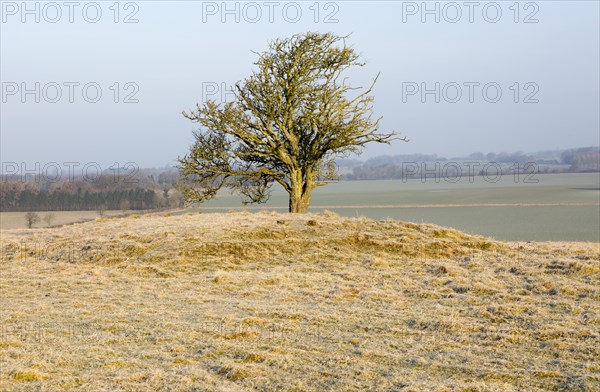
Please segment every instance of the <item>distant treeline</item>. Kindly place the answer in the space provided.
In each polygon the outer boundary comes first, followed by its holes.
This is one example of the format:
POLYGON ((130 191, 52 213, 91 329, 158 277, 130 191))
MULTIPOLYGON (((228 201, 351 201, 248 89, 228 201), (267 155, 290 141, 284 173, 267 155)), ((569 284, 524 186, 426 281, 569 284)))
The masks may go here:
POLYGON ((161 207, 154 190, 137 188, 138 189, 92 192, 78 188, 75 193, 59 190, 48 192, 25 189, 21 193, 12 188, 6 192, 2 192, 2 211, 53 211, 76 210, 139 210, 152 209, 161 207))
POLYGON ((138 171, 134 174, 116 178, 108 173, 91 181, 81 177, 54 181, 47 180, 40 176, 3 175, 0 190, 0 211, 32 211, 95 210, 99 211, 108 210, 139 210, 158 209, 172 207, 182 207, 184 203, 183 197, 175 188, 177 173, 172 167, 159 175, 143 170, 138 171))
POLYGON ((518 153, 473 153, 466 157, 454 158, 446 158, 435 155, 413 154, 409 155, 379 156, 363 162, 352 161, 344 162, 342 166, 344 180, 366 180, 389 179, 422 178, 424 176, 451 176, 464 175, 470 169, 469 165, 474 168, 473 175, 483 175, 482 167, 489 164, 502 168, 503 174, 518 172, 527 173, 600 172, 600 147, 588 147, 578 149, 551 151, 544 151, 532 154, 518 153))
MULTIPOLYGON (((86 179, 82 176, 71 178, 63 174, 62 179, 53 181, 53 174, 37 175, 28 172, 21 174, 2 174, 0 184, 0 211, 120 210, 142 210, 183 207, 184 203, 183 195, 175 188, 180 175, 175 167, 167 167, 157 169, 120 170, 116 176, 114 168, 105 171, 99 177, 92 180, 86 179)), ((419 178, 435 176, 455 177, 470 174, 468 165, 475 163, 472 175, 481 175, 483 166, 490 163, 502 169, 502 174, 518 173, 529 173, 600 172, 600 147, 587 147, 578 149, 547 151, 527 154, 523 153, 473 153, 466 157, 456 158, 446 158, 435 155, 416 154, 406 155, 380 156, 364 161, 353 159, 341 159, 337 161, 338 170, 342 180, 366 180, 419 178)))

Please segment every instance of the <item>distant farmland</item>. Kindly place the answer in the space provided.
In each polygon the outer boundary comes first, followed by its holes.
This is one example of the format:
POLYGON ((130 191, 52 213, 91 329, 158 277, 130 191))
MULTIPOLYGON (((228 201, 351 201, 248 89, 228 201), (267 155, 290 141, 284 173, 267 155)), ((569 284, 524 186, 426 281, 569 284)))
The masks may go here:
MULTIPOLYGON (((54 217, 51 223, 51 226, 55 226, 80 222, 83 222, 95 219, 99 217, 98 211, 51 211, 54 217)), ((0 212, 0 229, 9 229, 26 228, 25 219, 26 212, 0 212)), ((123 211, 115 210, 117 211, 104 211, 104 216, 114 216, 124 214, 123 211)), ((39 228, 48 226, 45 222, 41 221, 32 227, 34 228, 39 228)), ((41 219, 42 217, 49 212, 43 211, 38 212, 41 219)))
MULTIPOLYGON (((516 182, 513 176, 504 176, 497 183, 485 182, 482 177, 464 178, 454 184, 444 179, 411 180, 343 181, 320 188, 314 192, 310 211, 317 213, 327 209, 348 217, 363 216, 374 219, 390 218, 417 223, 431 223, 456 228, 470 233, 483 235, 506 241, 600 241, 600 179, 598 173, 536 175, 537 183, 525 183, 523 176, 516 182)), ((234 209, 254 210, 265 209, 283 212, 287 210, 287 195, 275 185, 271 200, 264 205, 243 206, 239 198, 224 192, 216 200, 175 213, 179 214, 192 211, 215 212, 224 212, 234 209)), ((52 225, 68 224, 98 218, 96 211, 57 211, 52 225)), ((25 228, 24 212, 1 212, 0 217, 0 229, 25 228)), ((107 211, 105 215, 118 215, 123 211, 107 211)), ((45 223, 41 222, 33 227, 46 227, 45 223)), ((39 212, 42 217, 46 212, 39 212)))
MULTIPOLYGON (((600 241, 600 179, 598 173, 580 174, 541 174, 534 176, 538 183, 525 183, 522 175, 516 182, 513 176, 505 176, 495 183, 485 182, 482 177, 464 178, 454 184, 442 178, 437 183, 434 179, 420 180, 396 180, 352 181, 333 183, 314 191, 310 211, 319 212, 325 209, 332 210, 343 216, 363 216, 375 219, 391 218, 420 223, 433 223, 457 228, 468 232, 510 241, 525 240, 548 241, 600 241)), ((264 205, 247 207, 242 205, 238 197, 224 193, 217 199, 195 208, 207 212, 223 212, 232 209, 265 209, 283 211, 287 210, 287 198, 283 191, 275 187, 271 200, 264 205)))

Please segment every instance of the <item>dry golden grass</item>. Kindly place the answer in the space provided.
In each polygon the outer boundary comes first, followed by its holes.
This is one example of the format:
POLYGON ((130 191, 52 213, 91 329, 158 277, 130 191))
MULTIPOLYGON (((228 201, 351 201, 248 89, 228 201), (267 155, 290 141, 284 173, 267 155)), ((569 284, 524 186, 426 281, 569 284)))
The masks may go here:
POLYGON ((0 390, 223 391, 262 390, 312 391, 342 390, 413 391, 593 391, 600 386, 600 251, 597 243, 505 243, 437 226, 341 217, 331 213, 292 216, 268 212, 235 214, 192 214, 170 217, 163 214, 102 219, 60 228, 2 231, 1 297, 0 390))

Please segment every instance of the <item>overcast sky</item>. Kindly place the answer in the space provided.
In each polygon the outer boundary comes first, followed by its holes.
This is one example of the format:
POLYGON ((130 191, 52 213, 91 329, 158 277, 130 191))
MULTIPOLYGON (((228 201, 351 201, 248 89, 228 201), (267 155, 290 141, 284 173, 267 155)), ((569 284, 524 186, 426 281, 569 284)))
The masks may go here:
POLYGON ((597 1, 559 1, 515 2, 426 3, 431 13, 424 12, 421 2, 227 2, 227 11, 222 2, 166 1, 121 2, 116 8, 113 1, 92 3, 80 2, 70 8, 62 3, 27 2, 28 12, 23 10, 22 2, 2 2, 1 35, 1 162, 97 162, 102 166, 133 161, 143 168, 174 163, 178 155, 184 155, 191 142, 194 125, 181 116, 181 111, 190 109, 205 96, 220 99, 222 94, 208 95, 215 86, 227 88, 251 72, 256 51, 266 50, 268 40, 307 31, 332 32, 341 35, 352 34, 349 41, 369 64, 349 74, 352 85, 366 85, 378 72, 382 72, 374 92, 376 113, 383 116, 382 130, 396 130, 410 138, 409 144, 369 145, 362 158, 383 154, 434 153, 444 156, 461 156, 472 152, 529 151, 599 145, 599 6, 597 1), (33 91, 22 95, 23 88, 33 91), (422 96, 423 87, 430 92, 422 96))

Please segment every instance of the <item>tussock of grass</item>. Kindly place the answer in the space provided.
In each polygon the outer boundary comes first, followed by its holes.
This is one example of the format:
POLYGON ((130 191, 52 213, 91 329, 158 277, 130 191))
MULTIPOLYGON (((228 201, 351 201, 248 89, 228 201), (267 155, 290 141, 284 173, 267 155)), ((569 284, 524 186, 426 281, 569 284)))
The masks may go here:
POLYGON ((12 376, 12 379, 16 381, 25 382, 40 381, 45 380, 49 378, 48 376, 44 374, 34 370, 22 370, 24 371, 19 371, 15 372, 12 376))
POLYGON ((33 385, 40 390, 286 390, 290 391, 361 390, 443 391, 592 390, 600 381, 597 359, 600 355, 600 265, 598 244, 572 243, 534 243, 510 244, 433 225, 419 225, 392 220, 348 219, 327 211, 321 214, 290 215, 264 211, 253 213, 233 211, 225 214, 151 215, 99 219, 82 224, 49 229, 3 231, 0 288, 4 339, 0 341, 3 356, 0 380, 3 390, 25 390, 33 385))

